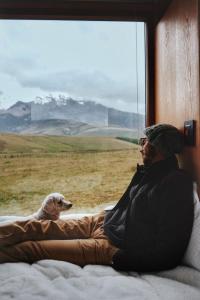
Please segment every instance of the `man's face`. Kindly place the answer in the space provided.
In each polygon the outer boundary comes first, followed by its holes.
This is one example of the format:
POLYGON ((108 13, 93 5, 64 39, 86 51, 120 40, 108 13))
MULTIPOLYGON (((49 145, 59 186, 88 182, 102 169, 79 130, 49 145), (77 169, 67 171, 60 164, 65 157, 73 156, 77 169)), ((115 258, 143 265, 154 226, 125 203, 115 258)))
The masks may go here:
POLYGON ((144 165, 148 166, 152 164, 154 162, 155 158, 157 155, 157 153, 155 147, 152 146, 149 142, 147 138, 144 138, 140 139, 140 146, 142 147, 140 151, 140 153, 141 153, 144 165))

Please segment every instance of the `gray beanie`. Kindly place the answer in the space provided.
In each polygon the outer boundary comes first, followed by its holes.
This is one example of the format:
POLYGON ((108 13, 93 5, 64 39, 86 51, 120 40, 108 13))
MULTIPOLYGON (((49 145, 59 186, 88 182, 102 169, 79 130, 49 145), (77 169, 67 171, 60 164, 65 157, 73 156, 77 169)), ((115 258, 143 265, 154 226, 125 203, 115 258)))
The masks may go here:
POLYGON ((181 152, 183 148, 184 144, 184 140, 183 135, 177 128, 171 125, 167 124, 156 124, 158 125, 153 125, 149 127, 145 128, 144 133, 146 135, 149 142, 152 145, 166 157, 168 157, 181 152))

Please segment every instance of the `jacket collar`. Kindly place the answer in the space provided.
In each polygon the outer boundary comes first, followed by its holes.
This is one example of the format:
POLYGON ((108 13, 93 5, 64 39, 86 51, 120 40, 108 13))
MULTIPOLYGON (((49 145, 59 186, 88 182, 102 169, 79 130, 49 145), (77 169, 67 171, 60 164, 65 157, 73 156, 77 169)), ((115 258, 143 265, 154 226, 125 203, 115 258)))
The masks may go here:
POLYGON ((158 175, 165 174, 173 170, 179 169, 178 161, 175 155, 163 160, 159 160, 161 161, 156 162, 151 165, 147 167, 143 165, 137 165, 137 171, 144 174, 144 176, 148 175, 154 176, 158 174, 158 175))

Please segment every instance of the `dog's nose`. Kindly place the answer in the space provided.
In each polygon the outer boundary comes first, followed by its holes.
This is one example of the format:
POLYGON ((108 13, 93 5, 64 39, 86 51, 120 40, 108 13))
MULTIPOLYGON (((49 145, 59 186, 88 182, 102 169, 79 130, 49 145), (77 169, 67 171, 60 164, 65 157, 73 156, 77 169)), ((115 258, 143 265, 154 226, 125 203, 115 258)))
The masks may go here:
POLYGON ((72 203, 68 201, 64 203, 64 207, 67 209, 70 209, 72 207, 72 203))

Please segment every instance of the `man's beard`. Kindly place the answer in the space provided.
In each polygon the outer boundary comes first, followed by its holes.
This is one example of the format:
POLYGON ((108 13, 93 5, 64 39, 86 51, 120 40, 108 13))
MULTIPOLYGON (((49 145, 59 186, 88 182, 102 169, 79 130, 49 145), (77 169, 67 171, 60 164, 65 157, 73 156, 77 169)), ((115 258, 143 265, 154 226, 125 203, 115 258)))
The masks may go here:
POLYGON ((143 158, 143 162, 145 166, 149 166, 153 164, 154 160, 155 156, 156 158, 157 153, 156 149, 152 146, 151 145, 148 149, 148 150, 143 158))

